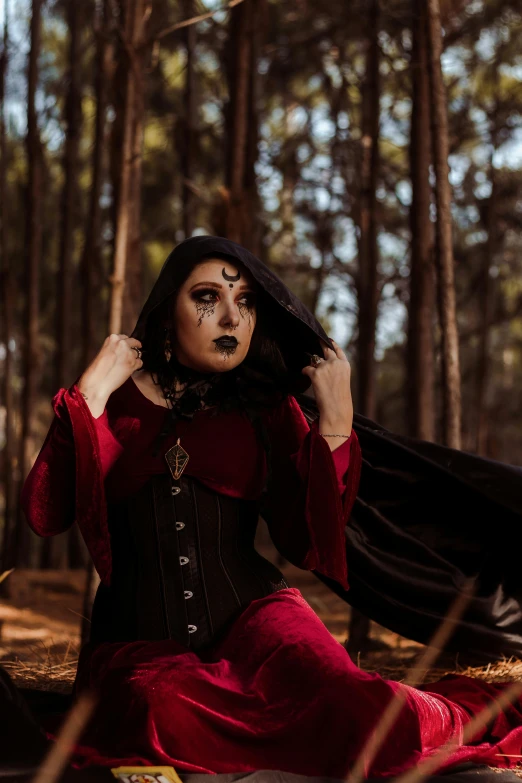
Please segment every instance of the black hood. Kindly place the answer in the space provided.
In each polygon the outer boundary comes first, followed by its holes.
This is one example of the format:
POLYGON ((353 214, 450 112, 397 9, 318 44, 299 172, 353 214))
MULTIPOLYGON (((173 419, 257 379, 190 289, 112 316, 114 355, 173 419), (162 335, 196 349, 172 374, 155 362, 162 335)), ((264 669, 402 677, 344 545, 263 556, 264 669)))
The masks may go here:
POLYGON ((209 236, 196 236, 183 241, 170 253, 142 309, 132 336, 143 342, 149 317, 154 310, 177 291, 187 272, 198 261, 213 254, 223 255, 240 262, 252 275, 258 285, 268 296, 264 298, 265 306, 270 307, 270 320, 276 339, 292 378, 291 391, 304 391, 310 384, 309 379, 301 373, 302 368, 310 363, 310 354, 318 354, 322 356, 321 339, 331 346, 331 341, 316 318, 274 273, 259 259, 243 247, 225 238, 209 236))

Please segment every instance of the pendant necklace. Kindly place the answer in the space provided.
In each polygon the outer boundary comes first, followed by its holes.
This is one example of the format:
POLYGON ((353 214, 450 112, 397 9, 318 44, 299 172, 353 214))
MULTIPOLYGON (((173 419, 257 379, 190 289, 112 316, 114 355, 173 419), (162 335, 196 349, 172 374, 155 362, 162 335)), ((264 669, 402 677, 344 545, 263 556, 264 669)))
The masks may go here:
MULTIPOLYGON (((176 444, 165 453, 165 459, 173 480, 178 481, 181 477, 189 460, 189 455, 180 443, 180 438, 178 437, 176 444)), ((173 407, 175 400, 175 396, 170 392, 163 391, 164 397, 167 403, 167 407, 173 407)), ((172 495, 178 495, 181 491, 181 487, 172 484, 171 489, 172 495)))
POLYGON ((178 437, 176 444, 167 451, 165 455, 165 458, 171 474, 174 480, 179 480, 189 460, 189 455, 180 443, 180 438, 178 437))

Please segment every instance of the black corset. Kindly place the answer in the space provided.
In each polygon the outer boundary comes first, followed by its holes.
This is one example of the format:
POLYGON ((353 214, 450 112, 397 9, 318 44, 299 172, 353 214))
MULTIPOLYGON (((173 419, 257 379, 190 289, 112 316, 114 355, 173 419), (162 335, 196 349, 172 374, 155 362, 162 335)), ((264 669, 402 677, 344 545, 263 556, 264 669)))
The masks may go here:
POLYGON ((169 474, 152 477, 139 492, 124 503, 109 507, 113 573, 110 587, 100 586, 93 609, 91 641, 116 641, 175 639, 188 648, 197 650, 217 640, 250 602, 289 586, 279 570, 256 552, 254 543, 259 511, 258 503, 224 496, 206 488, 194 478, 183 477, 174 484, 169 474))

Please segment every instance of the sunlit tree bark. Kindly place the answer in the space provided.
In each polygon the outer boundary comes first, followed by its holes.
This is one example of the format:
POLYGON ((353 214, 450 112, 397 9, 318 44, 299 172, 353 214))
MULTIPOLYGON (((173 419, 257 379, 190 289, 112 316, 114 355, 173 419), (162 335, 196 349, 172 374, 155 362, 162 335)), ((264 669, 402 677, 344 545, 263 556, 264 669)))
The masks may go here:
POLYGON ((121 33, 124 45, 122 65, 116 77, 115 90, 121 93, 123 100, 118 109, 121 113, 121 136, 113 146, 114 153, 119 150, 117 178, 116 224, 114 250, 114 265, 111 280, 111 293, 109 317, 109 332, 114 333, 121 332, 122 328, 129 332, 135 323, 142 297, 141 225, 141 185, 144 109, 144 30, 149 8, 145 0, 122 0, 123 27, 121 33))

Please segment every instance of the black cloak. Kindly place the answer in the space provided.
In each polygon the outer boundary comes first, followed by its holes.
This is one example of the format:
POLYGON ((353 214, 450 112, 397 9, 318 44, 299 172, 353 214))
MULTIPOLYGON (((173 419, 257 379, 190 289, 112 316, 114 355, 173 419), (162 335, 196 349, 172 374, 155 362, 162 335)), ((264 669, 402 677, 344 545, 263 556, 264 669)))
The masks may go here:
MULTIPOLYGON (((345 533, 350 588, 347 592, 329 580, 320 577, 348 603, 387 628, 421 643, 427 643, 467 579, 476 576, 475 592, 464 617, 446 648, 477 660, 492 660, 505 655, 522 657, 522 590, 518 564, 517 529, 522 526, 522 469, 436 444, 395 434, 355 412, 353 425, 361 444, 363 463, 359 492, 345 533)), ((246 249, 224 238, 201 236, 182 241, 170 254, 141 313, 133 335, 142 340, 149 314, 177 290, 184 270, 196 260, 215 254, 240 261, 267 295, 279 346, 293 378, 291 387, 308 419, 318 416, 313 399, 302 394, 310 382, 301 372, 313 353, 321 354, 321 340, 332 343, 315 317, 269 268, 246 249)))

